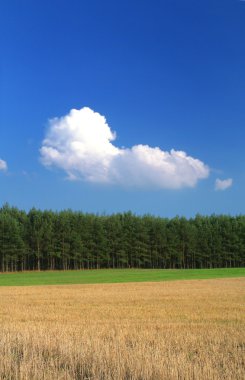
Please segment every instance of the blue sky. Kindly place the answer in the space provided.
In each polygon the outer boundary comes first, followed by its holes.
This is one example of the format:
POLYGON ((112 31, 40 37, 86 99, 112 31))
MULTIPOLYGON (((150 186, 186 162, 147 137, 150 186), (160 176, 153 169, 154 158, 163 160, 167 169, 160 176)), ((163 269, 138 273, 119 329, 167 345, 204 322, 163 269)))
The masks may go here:
POLYGON ((67 208, 89 212, 109 213, 131 210, 138 214, 149 213, 164 216, 222 213, 238 214, 245 213, 244 193, 245 187, 245 105, 245 2, 236 0, 203 1, 161 0, 107 1, 55 0, 51 1, 9 0, 0 4, 1 65, 0 70, 0 161, 0 204, 6 202, 27 210, 34 206, 43 209, 50 208, 56 210, 67 208), (166 153, 184 151, 184 158, 177 153, 166 153), (73 108, 78 113, 70 113, 73 108), (104 123, 101 114, 107 119, 104 123), (88 130, 91 136, 86 138, 88 130))

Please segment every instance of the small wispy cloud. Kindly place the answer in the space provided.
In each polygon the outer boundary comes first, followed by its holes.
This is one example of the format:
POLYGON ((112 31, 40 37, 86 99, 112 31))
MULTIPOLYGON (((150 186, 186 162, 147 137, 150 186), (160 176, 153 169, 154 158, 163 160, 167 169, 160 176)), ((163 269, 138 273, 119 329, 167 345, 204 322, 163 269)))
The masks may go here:
POLYGON ((223 191, 231 187, 233 183, 233 179, 231 178, 226 179, 222 180, 218 178, 217 180, 216 178, 215 185, 215 190, 218 191, 223 191))
POLYGON ((105 117, 87 107, 78 110, 74 109, 66 116, 50 120, 46 136, 40 150, 42 163, 46 166, 55 166, 65 171, 70 180, 82 179, 89 182, 98 183, 117 184, 125 187, 171 189, 178 189, 186 187, 194 187, 199 180, 207 178, 211 169, 200 160, 192 157, 183 151, 174 150, 164 151, 158 147, 152 147, 140 144, 130 148, 118 147, 113 143, 116 138, 116 133, 112 131, 106 121, 105 117))
POLYGON ((5 161, 1 159, 0 160, 0 171, 6 171, 7 169, 7 165, 6 161, 5 161))

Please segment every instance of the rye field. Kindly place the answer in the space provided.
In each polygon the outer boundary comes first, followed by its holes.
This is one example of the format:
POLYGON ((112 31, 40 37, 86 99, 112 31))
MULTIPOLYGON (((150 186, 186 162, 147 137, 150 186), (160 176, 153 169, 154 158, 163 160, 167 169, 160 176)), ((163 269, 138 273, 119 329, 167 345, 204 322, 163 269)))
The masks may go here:
POLYGON ((245 369, 245 277, 221 278, 214 279, 148 282, 31 286, 0 286, 0 379, 15 380, 52 380, 56 379, 65 380, 78 379, 109 380, 212 379, 244 379, 245 369))

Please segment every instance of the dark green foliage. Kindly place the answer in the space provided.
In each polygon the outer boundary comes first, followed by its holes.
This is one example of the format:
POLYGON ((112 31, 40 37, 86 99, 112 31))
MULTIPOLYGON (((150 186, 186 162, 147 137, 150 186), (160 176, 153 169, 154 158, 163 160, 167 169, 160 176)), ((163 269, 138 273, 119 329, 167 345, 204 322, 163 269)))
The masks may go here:
POLYGON ((60 212, 44 211, 33 209, 28 213, 11 207, 6 204, 0 210, 0 271, 7 271, 59 269, 65 270, 72 269, 127 268, 151 268, 178 269, 219 268, 223 267, 232 268, 245 266, 245 216, 232 217, 223 215, 206 217, 198 215, 193 219, 179 218, 168 219, 146 215, 141 217, 128 212, 127 213, 101 216, 68 210, 60 212))

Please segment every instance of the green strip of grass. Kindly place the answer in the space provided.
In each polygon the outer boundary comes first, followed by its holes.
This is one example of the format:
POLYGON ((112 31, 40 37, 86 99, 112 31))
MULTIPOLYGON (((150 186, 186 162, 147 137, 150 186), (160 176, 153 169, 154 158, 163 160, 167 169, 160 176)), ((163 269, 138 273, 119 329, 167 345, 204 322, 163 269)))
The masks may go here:
POLYGON ((164 270, 154 269, 156 270, 146 269, 117 269, 93 270, 71 271, 52 271, 30 272, 6 273, 0 273, 0 286, 20 286, 43 285, 76 284, 116 283, 131 282, 146 282, 179 280, 204 279, 238 277, 245 277, 245 268, 225 268, 223 269, 212 269, 164 270))

